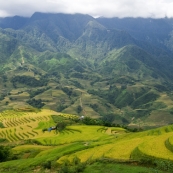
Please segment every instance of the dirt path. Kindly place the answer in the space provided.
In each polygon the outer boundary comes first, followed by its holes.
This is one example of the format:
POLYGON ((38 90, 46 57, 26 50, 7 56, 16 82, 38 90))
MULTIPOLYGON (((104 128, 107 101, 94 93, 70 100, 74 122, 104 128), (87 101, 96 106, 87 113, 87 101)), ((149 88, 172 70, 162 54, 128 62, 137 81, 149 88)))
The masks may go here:
POLYGON ((80 105, 83 111, 85 116, 86 116, 86 112, 83 106, 82 101, 82 92, 81 94, 80 101, 80 105))
POLYGON ((21 47, 19 47, 21 57, 22 61, 22 65, 23 64, 25 63, 23 53, 21 49, 21 47))

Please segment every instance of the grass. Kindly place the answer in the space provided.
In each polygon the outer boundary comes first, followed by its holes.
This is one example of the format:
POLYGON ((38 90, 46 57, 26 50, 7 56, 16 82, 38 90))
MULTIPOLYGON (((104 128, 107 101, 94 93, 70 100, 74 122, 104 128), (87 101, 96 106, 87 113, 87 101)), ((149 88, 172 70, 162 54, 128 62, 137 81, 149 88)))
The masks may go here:
MULTIPOLYGON (((70 135, 67 133, 60 133, 59 135, 55 135, 52 131, 49 135, 51 137, 47 137, 46 140, 44 137, 40 138, 37 138, 37 141, 41 142, 44 146, 45 145, 45 141, 44 140, 49 141, 51 141, 49 140, 58 142, 56 143, 57 145, 62 144, 70 143, 74 142, 85 141, 95 140, 94 141, 98 140, 103 137, 106 137, 107 135, 107 134, 99 132, 96 131, 101 127, 99 126, 92 126, 82 125, 78 125, 76 126, 69 126, 70 128, 69 130, 74 132, 75 133, 70 133, 70 135), (52 135, 54 136, 51 136, 52 135)), ((45 132, 48 133, 50 132, 45 132)))
POLYGON ((87 168, 82 172, 85 173, 92 173, 90 172, 95 173, 165 173, 165 172, 157 170, 153 168, 148 168, 140 166, 136 166, 135 164, 130 165, 126 164, 127 165, 122 164, 112 163, 101 163, 97 162, 95 163, 87 166, 87 168))
MULTIPOLYGON (((51 149, 50 148, 45 151, 41 152, 33 158, 23 159, 17 160, 1 163, 0 164, 0 170, 4 170, 8 169, 10 171, 16 171, 16 170, 20 172, 21 171, 27 170, 29 168, 35 168, 35 166, 40 165, 44 162, 48 161, 52 161, 56 160, 64 155, 76 152, 76 151, 81 150, 86 148, 87 147, 79 143, 75 143, 73 144, 72 144, 61 146, 51 149)), ((29 148, 27 147, 26 147, 27 149, 29 148)), ((19 152, 19 149, 18 150, 19 152)))
MULTIPOLYGON (((66 158, 67 157, 63 158, 62 156, 61 160, 58 161, 58 162, 62 160, 69 159, 67 160, 72 161, 74 157, 78 157, 81 161, 82 162, 86 162, 88 160, 95 160, 104 156, 105 153, 111 149, 112 145, 110 144, 106 145, 104 145, 99 147, 95 147, 81 151, 77 152, 73 155, 71 155, 66 158)), ((87 142, 86 144, 83 144, 87 146, 87 142)))
POLYGON ((44 146, 30 145, 20 145, 22 146, 17 146, 12 149, 12 151, 16 154, 28 151, 33 150, 39 150, 40 152, 46 150, 53 148, 54 147, 48 146, 44 146))

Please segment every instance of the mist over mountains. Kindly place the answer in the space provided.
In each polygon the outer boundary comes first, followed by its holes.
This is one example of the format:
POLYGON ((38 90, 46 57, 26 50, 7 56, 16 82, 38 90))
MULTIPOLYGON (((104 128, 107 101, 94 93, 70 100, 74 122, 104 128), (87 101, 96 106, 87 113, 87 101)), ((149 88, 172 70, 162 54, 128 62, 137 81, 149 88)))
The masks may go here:
POLYGON ((1 110, 8 109, 15 109, 19 107, 26 107, 31 106, 39 108, 49 108, 57 111, 89 116, 107 118, 108 122, 120 123, 133 125, 142 122, 144 126, 148 125, 153 126, 158 126, 166 124, 173 123, 173 97, 172 93, 173 85, 173 18, 167 18, 160 19, 144 18, 94 18, 88 15, 78 14, 49 14, 36 12, 29 18, 19 16, 4 18, 0 18, 0 83, 1 91, 0 100, 1 110))

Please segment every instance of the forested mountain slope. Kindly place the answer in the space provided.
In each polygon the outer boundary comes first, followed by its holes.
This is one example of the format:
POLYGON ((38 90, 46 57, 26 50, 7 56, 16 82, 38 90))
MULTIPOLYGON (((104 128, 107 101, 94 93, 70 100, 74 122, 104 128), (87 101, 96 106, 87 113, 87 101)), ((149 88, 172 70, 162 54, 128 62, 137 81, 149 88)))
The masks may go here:
POLYGON ((28 106, 49 108, 57 111, 82 115, 97 117, 113 117, 109 120, 115 123, 136 124, 140 121, 144 126, 149 125, 153 126, 173 123, 173 98, 172 94, 173 82, 173 44, 172 39, 173 25, 173 19, 166 18, 162 19, 125 18, 121 19, 117 18, 93 18, 92 16, 79 14, 61 14, 35 13, 30 18, 26 18, 17 16, 0 19, 0 86, 1 90, 0 97, 0 102, 1 110, 8 109, 14 109, 20 107, 28 107, 28 106))

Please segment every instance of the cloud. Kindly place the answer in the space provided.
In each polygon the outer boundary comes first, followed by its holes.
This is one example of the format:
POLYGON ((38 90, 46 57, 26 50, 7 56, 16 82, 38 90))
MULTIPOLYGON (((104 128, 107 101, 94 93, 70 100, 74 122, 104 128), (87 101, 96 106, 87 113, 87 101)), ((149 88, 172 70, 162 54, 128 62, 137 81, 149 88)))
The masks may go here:
POLYGON ((35 12, 41 12, 64 13, 77 13, 88 14, 93 16, 116 17, 148 17, 159 18, 167 16, 168 17, 173 17, 173 4, 172 0, 14 0, 0 0, 0 17, 17 15, 24 16, 31 16, 35 12))

